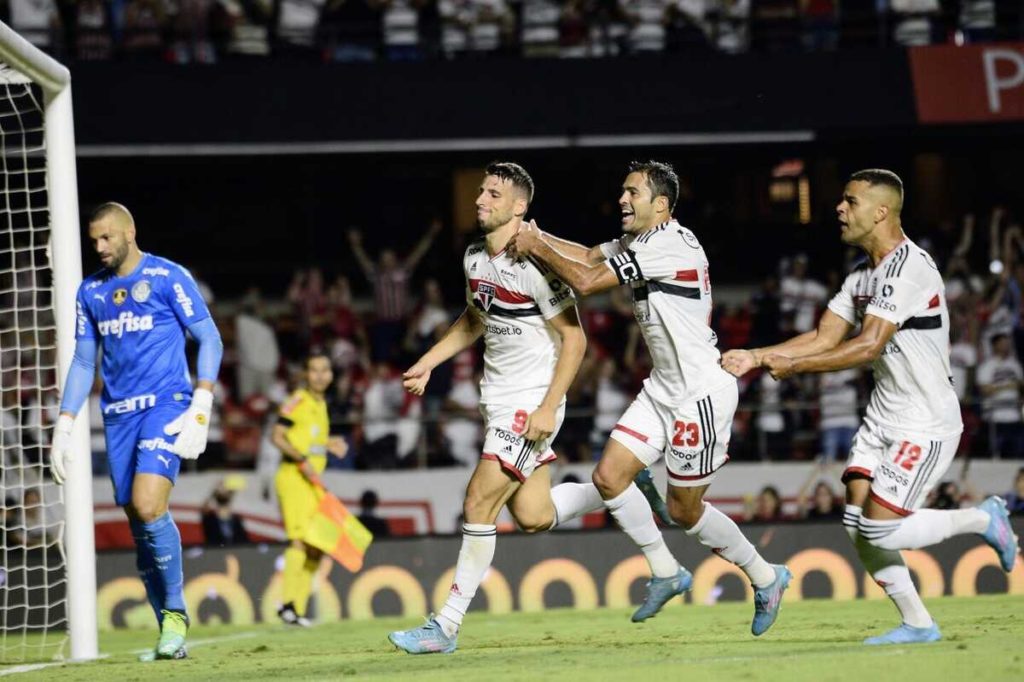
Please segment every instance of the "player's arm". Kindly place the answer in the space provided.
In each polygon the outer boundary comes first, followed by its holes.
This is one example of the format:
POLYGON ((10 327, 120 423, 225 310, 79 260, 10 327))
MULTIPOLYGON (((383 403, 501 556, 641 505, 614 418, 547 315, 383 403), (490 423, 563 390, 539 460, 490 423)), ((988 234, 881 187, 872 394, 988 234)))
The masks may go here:
POLYGON ((853 328, 852 324, 827 308, 822 316, 816 329, 803 333, 779 344, 755 349, 737 349, 728 351, 722 355, 722 368, 738 377, 755 368, 762 367, 764 358, 768 355, 782 355, 794 357, 819 354, 835 348, 844 340, 853 328))
POLYGON ((899 328, 895 323, 868 313, 864 318, 861 332, 856 337, 842 342, 830 349, 798 357, 789 357, 777 353, 767 354, 762 358, 762 365, 767 368, 777 380, 799 373, 814 373, 834 371, 866 365, 876 360, 899 328))
POLYGON ((218 330, 193 278, 179 266, 163 288, 164 301, 174 313, 178 321, 199 344, 197 368, 197 383, 188 410, 163 428, 166 435, 177 435, 171 451, 185 459, 196 459, 206 449, 213 403, 213 389, 218 375, 223 352, 223 344, 218 330))
POLYGON ((546 321, 561 339, 561 346, 551 383, 539 407, 529 415, 526 423, 525 436, 527 440, 535 440, 547 438, 554 432, 556 421, 556 413, 576 375, 585 355, 587 343, 585 333, 581 325, 576 308, 572 306, 546 321))
POLYGON ((553 248, 562 254, 572 259, 593 265, 601 263, 606 259, 600 245, 589 247, 557 237, 547 232, 541 232, 541 238, 553 248))
POLYGON ((432 369, 474 344, 482 336, 484 329, 483 324, 473 309, 467 306, 460 317, 451 325, 440 340, 433 346, 412 366, 403 375, 403 385, 411 394, 422 395, 429 380, 432 369))
POLYGON ((605 260, 592 264, 573 259, 561 253, 544 240, 533 234, 536 230, 535 224, 531 220, 531 230, 520 233, 515 237, 519 254, 532 256, 541 261, 555 272, 559 278, 581 295, 585 296, 616 287, 621 284, 620 279, 605 260))
POLYGON ((71 460, 70 441, 74 420, 88 398, 94 380, 97 346, 95 338, 90 336, 81 336, 77 339, 72 363, 67 374, 58 418, 55 425, 50 456, 51 474, 55 482, 60 485, 66 480, 68 466, 71 460))

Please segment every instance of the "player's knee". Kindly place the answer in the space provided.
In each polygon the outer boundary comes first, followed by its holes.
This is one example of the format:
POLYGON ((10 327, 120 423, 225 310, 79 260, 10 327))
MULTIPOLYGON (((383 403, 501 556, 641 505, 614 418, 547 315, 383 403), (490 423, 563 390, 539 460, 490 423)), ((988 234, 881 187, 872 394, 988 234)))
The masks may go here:
POLYGON ((698 498, 694 501, 689 501, 679 500, 674 497, 670 496, 668 500, 668 508, 670 516, 675 522, 685 529, 689 529, 696 525, 704 513, 704 505, 702 500, 698 498))
POLYGON ((487 496, 479 494, 473 491, 468 491, 464 501, 463 509, 464 519, 467 523, 492 523, 493 503, 487 496))
POLYGON ((615 497, 622 493, 629 485, 631 479, 615 469, 616 468, 606 463, 603 459, 594 470, 592 476, 592 481, 603 499, 610 499, 615 497))
POLYGON ((132 506, 135 516, 144 523, 150 523, 162 517, 167 511, 166 505, 161 500, 143 499, 138 499, 132 501, 132 506))
POLYGON ((549 530, 554 520, 551 515, 547 515, 534 513, 526 515, 518 514, 514 517, 520 530, 528 534, 533 534, 543 532, 549 530))

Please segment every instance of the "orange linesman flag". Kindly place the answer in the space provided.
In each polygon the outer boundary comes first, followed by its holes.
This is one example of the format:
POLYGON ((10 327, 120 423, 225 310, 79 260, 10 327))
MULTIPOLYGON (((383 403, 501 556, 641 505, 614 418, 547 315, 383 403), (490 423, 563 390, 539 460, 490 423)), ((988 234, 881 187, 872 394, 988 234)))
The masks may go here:
POLYGON ((356 572, 362 568, 366 551, 373 539, 372 533, 344 505, 341 501, 328 491, 324 490, 317 509, 305 533, 304 542, 323 551, 331 556, 349 571, 356 572))

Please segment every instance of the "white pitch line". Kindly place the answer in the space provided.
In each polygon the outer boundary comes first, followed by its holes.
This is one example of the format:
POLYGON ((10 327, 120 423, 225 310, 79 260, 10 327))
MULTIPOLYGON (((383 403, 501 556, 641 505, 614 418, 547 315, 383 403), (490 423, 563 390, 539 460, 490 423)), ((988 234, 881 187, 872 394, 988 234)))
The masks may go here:
MULTIPOLYGON (((0 669, 0 676, 12 675, 32 672, 52 667, 91 662, 89 661, 57 661, 55 662, 19 665, 0 669)), ((212 644, 255 637, 262 633, 256 632, 244 632, 231 635, 192 640, 187 642, 189 647, 195 647, 212 644)), ((151 647, 127 652, 133 654, 140 654, 151 650, 151 647)), ((100 654, 95 660, 108 658, 111 654, 100 654)))
POLYGON ((875 651, 866 651, 853 648, 846 650, 811 651, 777 655, 763 654, 743 656, 728 656, 681 659, 671 659, 671 663, 695 664, 710 663, 738 662, 792 659, 820 656, 833 656, 839 653, 855 653, 859 655, 871 655, 878 656, 901 655, 907 652, 903 649, 887 649, 875 651))
MULTIPOLYGON (((187 646, 190 648, 229 641, 252 638, 263 633, 258 632, 244 632, 234 634, 186 641, 187 646)), ((152 646, 147 648, 139 649, 130 651, 131 654, 141 654, 152 650, 152 646)))

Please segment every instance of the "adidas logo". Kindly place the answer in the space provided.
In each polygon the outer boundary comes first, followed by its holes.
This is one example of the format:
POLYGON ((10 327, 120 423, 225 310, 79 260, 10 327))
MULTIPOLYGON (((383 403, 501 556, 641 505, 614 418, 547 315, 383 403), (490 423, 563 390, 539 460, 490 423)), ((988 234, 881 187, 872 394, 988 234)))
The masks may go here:
POLYGON ((894 485, 890 485, 886 490, 891 493, 895 495, 896 494, 898 494, 898 490, 896 486, 894 485))
POLYGON ((462 596, 462 594, 457 583, 453 583, 450 589, 450 593, 455 595, 462 596))
POLYGON ((694 469, 692 463, 686 463, 682 466, 682 470, 686 471, 694 469))
POLYGON ((511 454, 512 452, 512 446, 510 445, 506 445, 502 450, 503 453, 507 453, 511 454))

